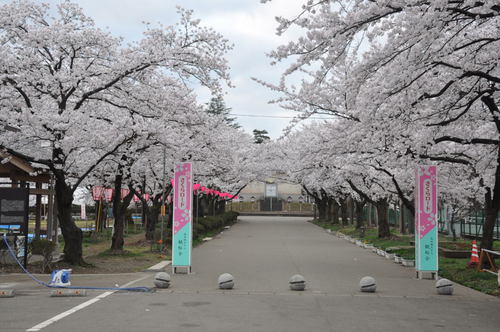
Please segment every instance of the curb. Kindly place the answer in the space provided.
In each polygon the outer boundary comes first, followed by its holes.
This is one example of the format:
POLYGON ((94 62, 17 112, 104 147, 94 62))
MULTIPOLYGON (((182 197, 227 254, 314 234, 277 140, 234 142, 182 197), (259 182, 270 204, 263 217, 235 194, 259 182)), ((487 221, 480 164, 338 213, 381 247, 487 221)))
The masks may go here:
POLYGON ((171 261, 170 261, 166 260, 168 261, 163 261, 150 267, 143 271, 146 272, 161 272, 165 271, 165 268, 171 264, 171 261))

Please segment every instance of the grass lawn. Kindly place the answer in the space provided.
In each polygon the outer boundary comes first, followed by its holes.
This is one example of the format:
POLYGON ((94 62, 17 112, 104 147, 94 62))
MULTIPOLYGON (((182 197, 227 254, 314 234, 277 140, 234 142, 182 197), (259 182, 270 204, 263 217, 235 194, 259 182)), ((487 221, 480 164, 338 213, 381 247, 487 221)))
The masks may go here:
MULTIPOLYGON (((148 241, 145 238, 144 230, 140 229, 133 225, 128 225, 128 229, 124 234, 124 244, 123 251, 115 252, 110 250, 112 233, 112 229, 108 229, 103 232, 84 232, 82 247, 83 251, 83 257, 87 265, 85 266, 74 266, 64 262, 55 263, 51 265, 51 270, 57 269, 70 268, 76 273, 121 273, 142 271, 155 264, 163 260, 171 260, 171 241, 168 236, 169 230, 166 231, 167 235, 167 240, 165 252, 159 252, 159 244, 148 241)), ((200 245, 204 237, 212 237, 218 234, 225 228, 222 224, 218 229, 198 235, 197 239, 193 239, 193 247, 200 245)), ((0 266, 0 272, 20 272, 20 268, 16 265, 0 266)), ((38 263, 29 264, 28 268, 31 272, 40 273, 42 269, 42 265, 39 261, 38 263)), ((59 252, 62 252, 64 247, 64 241, 60 235, 59 252)), ((84 221, 78 221, 77 226, 84 227, 85 223, 91 223, 84 221)))
POLYGON ((498 284, 497 276, 487 272, 478 272, 477 270, 466 267, 470 259, 456 259, 439 257, 439 276, 446 278, 463 285, 491 295, 500 296, 500 288, 498 284))

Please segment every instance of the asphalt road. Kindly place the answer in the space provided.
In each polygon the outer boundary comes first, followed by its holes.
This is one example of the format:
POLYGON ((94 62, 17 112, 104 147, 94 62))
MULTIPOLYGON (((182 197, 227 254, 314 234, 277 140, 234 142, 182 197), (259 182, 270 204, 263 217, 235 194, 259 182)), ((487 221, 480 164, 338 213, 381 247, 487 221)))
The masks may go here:
MULTIPOLYGON (((239 331, 285 331, 289 332, 340 331, 500 331, 500 300, 457 285, 453 296, 437 296, 433 280, 415 280, 415 269, 403 267, 329 234, 299 217, 253 217, 245 216, 231 229, 193 250, 193 274, 173 274, 171 288, 159 290, 153 293, 107 293, 92 291, 85 297, 50 298, 48 290, 35 285, 22 275, 0 275, 0 286, 15 287, 19 295, 14 298, 0 300, 0 331, 239 331), (368 274, 377 279, 377 292, 373 294, 359 293, 359 280, 368 274), (288 289, 288 278, 296 273, 302 274, 308 283, 304 292, 293 292, 288 289), (235 276, 235 289, 224 291, 217 289, 217 277, 225 271, 235 276)), ((72 275, 73 285, 120 286, 133 282, 130 286, 152 286, 153 273, 89 276, 72 275)))

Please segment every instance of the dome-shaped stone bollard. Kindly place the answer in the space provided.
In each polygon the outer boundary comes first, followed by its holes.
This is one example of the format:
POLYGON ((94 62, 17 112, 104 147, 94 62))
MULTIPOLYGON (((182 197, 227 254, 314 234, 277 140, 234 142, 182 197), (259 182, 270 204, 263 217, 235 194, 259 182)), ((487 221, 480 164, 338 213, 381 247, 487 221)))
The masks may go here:
POLYGON ((155 287, 160 288, 167 288, 171 285, 170 284, 171 279, 169 274, 165 272, 160 272, 156 274, 154 278, 154 283, 155 287))
POLYGON ((218 284, 220 289, 232 289, 234 286, 234 278, 231 274, 227 273, 222 273, 218 278, 218 284))
POLYGON ((365 276, 360 280, 360 284, 359 282, 361 292, 375 292, 376 290, 376 282, 374 278, 370 276, 365 276))
POLYGON ((296 274, 297 275, 293 275, 289 280, 289 286, 291 290, 299 291, 303 291, 305 289, 305 285, 306 285, 304 277, 302 275, 296 274))
POLYGON ((438 294, 441 295, 452 295, 454 290, 453 285, 453 284, 450 280, 446 279, 442 278, 444 279, 439 279, 436 283, 436 289, 438 294))

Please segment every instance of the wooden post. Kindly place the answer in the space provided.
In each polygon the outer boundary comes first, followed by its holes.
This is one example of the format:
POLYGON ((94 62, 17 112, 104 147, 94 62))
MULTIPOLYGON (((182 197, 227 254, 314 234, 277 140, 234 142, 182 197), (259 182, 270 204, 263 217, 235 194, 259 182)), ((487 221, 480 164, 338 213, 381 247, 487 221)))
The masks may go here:
MULTIPOLYGON (((40 238, 41 218, 41 201, 42 195, 40 194, 36 194, 35 216, 35 235, 34 235, 37 240, 40 238)), ((42 183, 40 182, 36 182, 36 189, 42 189, 42 183)))
MULTIPOLYGON (((48 240, 52 240, 53 233, 53 229, 54 209, 54 193, 50 192, 48 196, 47 213, 47 238, 48 240)), ((52 190, 53 188, 53 181, 52 177, 51 177, 49 185, 49 189, 52 190)))
POLYGON ((53 224, 52 228, 53 232, 52 239, 53 242, 58 243, 58 217, 57 202, 58 201, 54 200, 53 207, 53 224))

